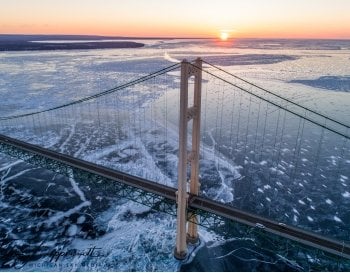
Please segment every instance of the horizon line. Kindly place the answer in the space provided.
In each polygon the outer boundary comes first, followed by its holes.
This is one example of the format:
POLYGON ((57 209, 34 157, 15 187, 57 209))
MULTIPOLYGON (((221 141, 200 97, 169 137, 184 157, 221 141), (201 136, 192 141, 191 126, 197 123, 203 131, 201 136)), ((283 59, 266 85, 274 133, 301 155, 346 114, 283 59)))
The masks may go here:
MULTIPOLYGON (((0 36, 55 36, 78 37, 76 36, 85 37, 97 37, 102 38, 125 39, 155 39, 192 39, 219 40, 219 37, 192 37, 170 36, 122 36, 112 35, 90 34, 45 34, 39 33, 41 34, 11 33, 0 33, 0 36)), ((350 40, 350 36, 349 38, 338 37, 340 38, 319 37, 315 38, 315 37, 310 38, 300 37, 232 37, 228 40, 251 39, 268 39, 291 40, 350 40)))

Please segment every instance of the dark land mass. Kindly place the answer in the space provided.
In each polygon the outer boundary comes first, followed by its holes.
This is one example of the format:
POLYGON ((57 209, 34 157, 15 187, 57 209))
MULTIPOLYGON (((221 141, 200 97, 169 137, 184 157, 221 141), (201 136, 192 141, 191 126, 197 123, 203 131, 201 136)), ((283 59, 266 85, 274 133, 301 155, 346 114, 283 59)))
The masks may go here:
POLYGON ((39 41, 43 40, 47 41, 52 40, 96 40, 117 39, 127 39, 129 38, 117 37, 106 36, 86 35, 37 35, 5 34, 0 34, 0 42, 19 41, 23 41, 21 42, 28 41, 39 41))
POLYGON ((124 41, 127 40, 131 40, 131 38, 118 37, 100 36, 74 35, 20 35, 4 34, 0 36, 0 51, 4 51, 47 50, 68 50, 101 49, 124 48, 136 48, 143 47, 145 44, 131 41, 124 41), (59 40, 70 41, 78 40, 83 41, 75 43, 73 42, 64 42, 60 43, 54 42, 49 41, 59 40), (107 39, 115 41, 101 41, 107 39), (36 41, 46 41, 44 42, 38 42, 36 41), (96 42, 91 42, 92 39, 96 42))
MULTIPOLYGON (((195 37, 191 38, 179 37, 135 37, 113 36, 109 36, 87 35, 42 35, 44 34, 39 35, 17 34, 0 34, 0 42, 5 41, 39 41, 62 40, 68 40, 66 41, 73 40, 155 40, 153 39, 161 40, 184 39, 196 39, 195 37)), ((199 39, 205 39, 204 37, 199 39)))
POLYGON ((145 44, 132 41, 140 39, 145 40, 159 39, 164 40, 170 40, 175 38, 144 37, 131 37, 109 36, 85 35, 38 35, 4 34, 0 34, 0 51, 14 51, 37 50, 70 50, 75 49, 79 50, 90 49, 101 49, 124 48, 136 48, 143 47, 145 44), (74 41, 79 39, 79 42, 63 42, 66 41, 74 41), (62 40, 62 43, 52 42, 51 41, 58 41, 62 40), (111 41, 102 41, 104 40, 113 40, 111 41), (39 41, 46 41, 44 42, 37 42, 39 41), (95 42, 91 42, 92 39, 95 42))
POLYGON ((69 50, 100 49, 125 48, 137 48, 142 47, 145 45, 142 43, 127 41, 123 41, 101 42, 90 42, 68 43, 41 43, 25 41, 0 41, 0 51, 24 51, 31 50, 29 51, 38 50, 69 50))
POLYGON ((120 40, 123 39, 117 37, 95 36, 69 35, 0 35, 0 51, 21 51, 44 50, 68 50, 101 49, 124 48, 136 48, 143 47, 145 44, 131 41, 120 40), (84 42, 61 42, 63 43, 49 42, 54 40, 64 40, 68 41, 79 40, 84 42), (114 41, 101 41, 106 39, 114 39, 114 41), (94 40, 97 42, 92 42, 88 40, 94 40), (46 41, 44 42, 35 42, 37 41, 46 41))

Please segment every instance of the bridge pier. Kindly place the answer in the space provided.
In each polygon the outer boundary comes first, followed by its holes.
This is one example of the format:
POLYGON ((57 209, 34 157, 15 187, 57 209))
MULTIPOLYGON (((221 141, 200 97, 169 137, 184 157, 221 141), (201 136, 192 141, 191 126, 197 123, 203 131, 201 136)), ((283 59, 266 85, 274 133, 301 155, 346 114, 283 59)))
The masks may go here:
POLYGON ((200 137, 200 121, 201 101, 202 61, 199 57, 193 65, 184 59, 181 64, 180 102, 179 135, 179 153, 178 176, 177 207, 177 224, 176 245, 174 253, 175 258, 180 259, 185 259, 187 254, 187 243, 195 243, 199 240, 197 223, 198 223, 197 215, 193 214, 187 214, 188 199, 187 186, 187 163, 189 162, 191 166, 190 191, 191 195, 198 195, 199 191, 199 159, 200 137), (194 99, 192 107, 188 107, 188 79, 194 75, 194 99), (189 154, 187 150, 187 136, 188 122, 193 119, 192 138, 192 149, 189 154), (187 219, 189 220, 188 227, 188 232, 186 229, 187 219))

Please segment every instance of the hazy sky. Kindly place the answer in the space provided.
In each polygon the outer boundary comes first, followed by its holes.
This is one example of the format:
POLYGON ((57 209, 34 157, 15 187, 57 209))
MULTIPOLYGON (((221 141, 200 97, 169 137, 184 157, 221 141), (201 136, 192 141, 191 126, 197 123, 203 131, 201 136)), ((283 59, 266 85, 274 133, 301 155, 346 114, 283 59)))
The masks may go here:
POLYGON ((171 36, 192 37, 216 37, 224 30, 230 33, 230 37, 276 37, 287 38, 291 37, 310 38, 350 38, 350 0, 0 0, 0 33, 51 34, 85 34, 135 36, 160 36, 167 37, 171 36))

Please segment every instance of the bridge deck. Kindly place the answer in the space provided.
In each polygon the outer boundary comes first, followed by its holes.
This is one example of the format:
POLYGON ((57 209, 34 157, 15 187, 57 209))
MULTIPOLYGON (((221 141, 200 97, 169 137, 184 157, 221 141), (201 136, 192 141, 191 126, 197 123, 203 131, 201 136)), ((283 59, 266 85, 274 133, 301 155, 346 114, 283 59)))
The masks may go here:
MULTIPOLYGON (((7 153, 11 156, 15 156, 23 153, 21 159, 30 163, 33 163, 32 157, 36 157, 36 162, 48 160, 56 163, 62 167, 71 168, 102 178, 126 185, 132 187, 127 190, 130 196, 124 195, 126 197, 130 197, 133 193, 136 198, 143 196, 141 192, 149 193, 153 196, 162 197, 155 200, 152 204, 163 202, 169 202, 168 211, 166 209, 160 210, 173 214, 176 210, 173 208, 169 209, 169 207, 174 206, 176 199, 176 189, 114 170, 85 161, 31 144, 2 135, 0 135, 0 151, 7 153)), ((200 214, 204 212, 247 225, 262 228, 268 232, 308 245, 345 258, 350 259, 350 245, 345 243, 334 240, 297 228, 283 224, 252 214, 245 212, 200 196, 190 196, 188 210, 200 214)), ((57 169, 57 166, 50 170, 57 169)), ((64 174, 68 174, 67 170, 64 174)))

